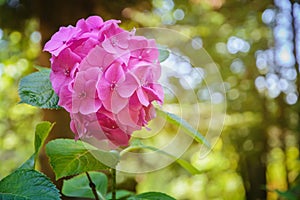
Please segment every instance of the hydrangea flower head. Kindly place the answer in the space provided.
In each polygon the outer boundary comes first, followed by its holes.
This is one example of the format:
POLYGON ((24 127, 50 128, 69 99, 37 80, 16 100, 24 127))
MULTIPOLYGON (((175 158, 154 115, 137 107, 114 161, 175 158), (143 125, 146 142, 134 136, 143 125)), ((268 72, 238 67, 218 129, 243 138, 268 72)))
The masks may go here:
POLYGON ((162 105, 164 96, 162 86, 157 82, 160 76, 161 70, 160 64, 158 60, 159 53, 154 40, 139 36, 135 36, 135 31, 126 31, 117 26, 120 21, 114 20, 103 21, 99 16, 92 16, 86 19, 80 19, 75 26, 61 27, 45 45, 44 50, 51 54, 51 69, 50 78, 54 91, 59 97, 59 105, 69 112, 71 117, 71 121, 70 126, 75 135, 75 139, 87 137, 93 137, 100 140, 106 140, 110 143, 116 146, 126 146, 133 132, 147 126, 148 122, 155 117, 154 100, 162 105))

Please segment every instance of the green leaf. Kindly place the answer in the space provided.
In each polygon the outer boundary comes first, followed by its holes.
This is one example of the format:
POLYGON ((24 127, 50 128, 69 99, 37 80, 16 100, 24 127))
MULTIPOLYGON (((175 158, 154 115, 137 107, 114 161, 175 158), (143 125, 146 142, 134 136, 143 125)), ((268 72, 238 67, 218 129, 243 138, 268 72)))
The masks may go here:
POLYGON ((50 76, 50 69, 46 68, 39 68, 40 71, 32 73, 22 78, 19 85, 19 95, 21 99, 20 103, 25 103, 42 108, 52 109, 56 109, 61 108, 58 106, 58 102, 59 98, 58 97, 53 90, 52 87, 49 76, 50 76))
POLYGON ((192 137, 198 142, 203 143, 208 147, 210 148, 211 147, 210 143, 206 140, 204 136, 191 126, 188 122, 176 115, 159 109, 157 107, 157 113, 163 117, 165 117, 167 121, 171 123, 180 127, 181 126, 186 133, 192 137))
MULTIPOLYGON (((117 190, 116 193, 116 198, 119 199, 123 199, 127 197, 133 196, 134 194, 133 192, 125 190, 117 190)), ((106 197, 107 200, 111 200, 112 198, 112 194, 111 192, 107 194, 106 197)))
POLYGON ((34 169, 35 167, 36 160, 38 156, 39 152, 45 141, 49 133, 53 127, 54 126, 54 122, 52 125, 50 122, 45 121, 40 123, 36 126, 35 135, 35 139, 34 143, 35 147, 35 151, 29 159, 22 164, 19 168, 20 169, 34 169))
POLYGON ((4 194, 0 193, 0 199, 3 200, 28 200, 28 198, 27 198, 13 194, 4 194))
POLYGON ((43 145, 48 135, 52 129, 55 123, 51 123, 47 121, 39 123, 36 127, 35 134, 35 139, 34 143, 35 147, 35 152, 38 153, 43 145))
POLYGON ((157 192, 146 192, 148 193, 144 193, 128 198, 128 200, 174 200, 176 199, 163 193, 157 192))
POLYGON ((17 170, 22 169, 34 169, 35 167, 35 161, 37 156, 36 153, 33 153, 30 157, 30 158, 25 161, 17 170))
POLYGON ((99 150, 92 146, 84 142, 80 141, 75 141, 71 139, 57 139, 49 142, 46 146, 46 153, 50 159, 50 163, 55 173, 57 179, 68 176, 75 175, 85 172, 99 170, 103 169, 107 169, 113 166, 116 166, 119 161, 119 155, 114 152, 110 152, 99 150))
POLYGON ((183 159, 179 158, 176 160, 177 163, 185 169, 191 174, 193 175, 203 173, 200 171, 196 168, 190 163, 183 159))
POLYGON ((170 54, 170 50, 169 50, 165 47, 160 45, 158 46, 159 54, 159 61, 162 62, 166 60, 169 56, 170 54))
POLYGON ((43 174, 37 171, 25 169, 21 169, 14 172, 6 177, 0 181, 0 199, 12 199, 17 200, 21 199, 32 200, 40 200, 42 196, 42 200, 56 200, 60 199, 60 195, 54 184, 43 174))
POLYGON ((126 149, 124 149, 122 153, 124 153, 128 151, 137 149, 138 148, 142 149, 146 149, 158 152, 162 154, 172 158, 173 159, 181 166, 185 169, 191 174, 193 175, 201 173, 201 172, 190 163, 183 159, 179 158, 176 157, 171 154, 168 153, 157 148, 150 146, 144 145, 139 139, 135 139, 131 141, 131 146, 126 149))
MULTIPOLYGON (((91 188, 89 185, 89 181, 86 174, 81 174, 77 176, 68 180, 64 180, 62 189, 62 193, 67 196, 74 197, 91 198, 95 198, 91 188)), ((104 199, 104 197, 106 194, 108 181, 106 175, 100 172, 89 172, 89 174, 93 182, 96 186, 97 193, 100 198, 100 199, 104 199)))

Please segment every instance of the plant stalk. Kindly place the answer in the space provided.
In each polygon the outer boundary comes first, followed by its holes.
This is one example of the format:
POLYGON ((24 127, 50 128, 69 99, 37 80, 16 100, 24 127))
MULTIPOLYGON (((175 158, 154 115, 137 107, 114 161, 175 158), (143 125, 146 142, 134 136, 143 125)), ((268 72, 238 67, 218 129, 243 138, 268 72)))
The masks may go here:
POLYGON ((112 200, 116 200, 116 169, 115 168, 111 168, 112 180, 112 200))
POLYGON ((96 186, 93 182, 88 172, 86 172, 87 178, 88 176, 89 184, 90 188, 91 188, 93 193, 95 197, 95 200, 99 200, 99 198, 96 190, 96 186))

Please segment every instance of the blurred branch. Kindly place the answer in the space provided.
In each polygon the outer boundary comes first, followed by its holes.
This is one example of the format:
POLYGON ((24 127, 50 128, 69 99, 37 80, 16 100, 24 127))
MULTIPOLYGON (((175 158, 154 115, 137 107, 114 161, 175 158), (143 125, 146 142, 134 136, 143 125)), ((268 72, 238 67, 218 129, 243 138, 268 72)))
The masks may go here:
POLYGON ((88 172, 86 172, 87 178, 88 176, 89 184, 90 188, 91 188, 96 200, 100 200, 99 199, 96 189, 96 186, 93 182, 88 172))

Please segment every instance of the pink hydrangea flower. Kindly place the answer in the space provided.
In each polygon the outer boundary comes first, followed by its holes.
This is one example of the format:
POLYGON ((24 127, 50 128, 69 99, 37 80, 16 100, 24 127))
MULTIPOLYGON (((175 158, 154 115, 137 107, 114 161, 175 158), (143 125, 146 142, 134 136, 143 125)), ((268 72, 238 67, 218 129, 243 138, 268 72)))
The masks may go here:
POLYGON ((99 140, 109 140, 113 145, 118 146, 127 146, 130 138, 130 134, 122 130, 118 125, 114 118, 113 114, 109 112, 102 108, 95 114, 84 115, 80 113, 71 114, 71 121, 70 126, 75 135, 75 140, 84 137, 93 137, 99 140))
POLYGON ((148 122, 156 116, 155 109, 152 103, 155 101, 162 105, 164 96, 162 87, 158 82, 161 72, 160 64, 158 60, 159 54, 155 41, 141 36, 135 36, 135 31, 128 32, 122 29, 117 25, 121 21, 113 20, 103 21, 99 16, 92 16, 86 19, 80 19, 75 26, 61 27, 45 45, 44 50, 51 53, 51 70, 50 79, 55 92, 59 97, 59 105, 66 109, 70 113, 71 119, 70 126, 75 135, 75 139, 87 137, 92 137, 102 140, 106 140, 111 144, 118 146, 127 146, 132 132, 147 126, 148 122))

